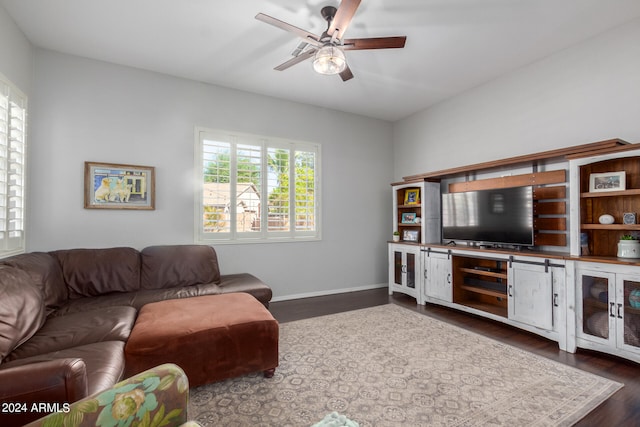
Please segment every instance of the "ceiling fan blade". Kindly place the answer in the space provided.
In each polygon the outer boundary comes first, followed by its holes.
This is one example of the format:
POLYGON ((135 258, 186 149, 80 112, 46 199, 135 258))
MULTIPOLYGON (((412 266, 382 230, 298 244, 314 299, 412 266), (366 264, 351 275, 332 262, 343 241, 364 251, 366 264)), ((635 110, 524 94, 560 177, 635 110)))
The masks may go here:
POLYGON ((343 0, 338 8, 336 13, 327 30, 327 35, 331 36, 333 40, 338 39, 342 39, 356 11, 360 4, 361 0, 343 0))
POLYGON ((254 18, 258 20, 284 30, 295 34, 307 42, 316 46, 322 46, 322 43, 320 43, 317 36, 307 31, 262 13, 258 13, 254 18))
POLYGON ((348 65, 347 65, 345 69, 340 73, 339 74, 341 78, 343 81, 347 81, 353 78, 354 76, 348 65))
POLYGON ((343 50, 355 50, 378 49, 401 48, 405 47, 406 36, 398 36, 394 37, 367 38, 349 39, 343 40, 343 50))
POLYGON ((274 68, 275 70, 282 71, 296 64, 301 62, 314 56, 317 50, 313 48, 303 52, 289 60, 281 64, 274 68))

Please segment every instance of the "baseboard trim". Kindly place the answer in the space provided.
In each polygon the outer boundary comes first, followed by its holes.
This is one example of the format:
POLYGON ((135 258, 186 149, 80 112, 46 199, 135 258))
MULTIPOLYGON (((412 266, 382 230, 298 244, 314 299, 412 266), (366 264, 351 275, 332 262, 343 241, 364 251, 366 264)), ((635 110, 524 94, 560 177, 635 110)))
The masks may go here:
POLYGON ((298 294, 279 296, 272 298, 271 302, 275 302, 306 298, 339 294, 353 292, 376 289, 380 288, 384 288, 388 287, 388 283, 379 283, 381 284, 376 284, 357 287, 350 288, 334 289, 325 291, 321 291, 298 294))

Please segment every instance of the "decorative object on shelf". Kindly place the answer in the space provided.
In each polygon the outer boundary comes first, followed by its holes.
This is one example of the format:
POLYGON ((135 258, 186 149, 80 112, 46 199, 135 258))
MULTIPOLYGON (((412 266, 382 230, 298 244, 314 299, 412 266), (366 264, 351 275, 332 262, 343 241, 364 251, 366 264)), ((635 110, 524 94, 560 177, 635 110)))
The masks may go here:
POLYGON ((629 303, 631 307, 636 308, 640 308, 640 289, 634 289, 630 292, 629 299, 629 303))
POLYGON ((637 218, 636 213, 629 212, 625 212, 624 214, 623 212, 623 224, 636 224, 637 218))
POLYGON ((421 223, 421 219, 420 217, 416 217, 414 221, 416 224, 420 224, 421 223))
POLYGON ((640 258, 640 242, 634 236, 630 235, 623 235, 618 243, 618 248, 617 257, 624 258, 640 258))
POLYGON ((592 192, 621 191, 626 189, 626 185, 625 178, 626 178, 625 171, 620 171, 616 172, 596 173, 590 173, 589 187, 589 191, 592 192))
POLYGON ((149 210, 155 209, 155 168, 148 166, 136 166, 132 165, 85 162, 84 208, 99 209, 126 209, 149 210))
POLYGON ((404 241, 413 242, 418 242, 419 240, 419 232, 416 230, 404 230, 403 233, 403 239, 404 241))
MULTIPOLYGON (((589 291, 592 297, 598 300, 600 300, 603 293, 608 295, 608 284, 605 282, 599 281, 594 283, 590 286, 589 291)), ((608 296, 604 298, 605 302, 608 300, 608 296)))
POLYGON ((580 236, 580 254, 583 256, 587 256, 590 254, 589 247, 589 237, 587 233, 581 233, 580 236))
POLYGON ((609 214, 604 214, 600 216, 598 220, 600 224, 604 224, 607 225, 615 223, 613 222, 615 221, 613 216, 609 214))
POLYGON ((415 212, 411 212, 409 213, 402 213, 401 222, 401 223, 406 224, 412 224, 416 223, 416 214, 415 212))
POLYGON ((406 205, 416 205, 420 203, 420 190, 418 189, 408 189, 410 190, 406 190, 405 194, 404 203, 406 205))
POLYGON ((399 242, 400 240, 400 233, 398 231, 394 231, 393 234, 393 241, 395 242, 399 242))

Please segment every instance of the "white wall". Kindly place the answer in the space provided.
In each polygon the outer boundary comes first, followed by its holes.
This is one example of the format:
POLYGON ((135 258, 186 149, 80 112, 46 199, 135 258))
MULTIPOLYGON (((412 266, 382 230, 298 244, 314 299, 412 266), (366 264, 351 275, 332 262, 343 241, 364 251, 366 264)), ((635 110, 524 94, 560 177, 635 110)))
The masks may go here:
POLYGON ((392 125, 387 122, 332 111, 92 60, 36 49, 34 59, 34 98, 31 105, 30 208, 32 213, 27 242, 29 251, 63 248, 126 246, 138 248, 155 244, 184 244, 193 242, 193 224, 194 126, 220 128, 322 144, 322 203, 323 238, 320 242, 216 246, 223 274, 241 272, 253 273, 271 285, 277 298, 305 294, 320 294, 339 289, 365 287, 386 282, 386 244, 391 228, 390 201, 392 125), (156 170, 156 211, 88 210, 83 208, 83 163, 93 161, 155 166, 156 170))
POLYGON ((31 66, 32 50, 29 42, 24 35, 18 28, 2 6, 0 6, 0 73, 4 74, 7 78, 23 92, 28 95, 30 94, 31 80, 31 66))
POLYGON ((410 175, 575 145, 615 138, 620 138, 632 143, 640 142, 640 18, 502 77, 394 124, 394 181, 410 175))

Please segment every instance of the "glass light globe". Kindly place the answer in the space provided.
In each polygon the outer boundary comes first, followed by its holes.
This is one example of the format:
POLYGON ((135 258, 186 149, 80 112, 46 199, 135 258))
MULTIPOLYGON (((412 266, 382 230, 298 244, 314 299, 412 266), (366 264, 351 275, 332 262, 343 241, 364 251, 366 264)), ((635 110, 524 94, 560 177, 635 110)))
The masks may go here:
POLYGON ((315 71, 321 74, 329 75, 338 74, 346 68, 346 59, 342 50, 336 46, 328 45, 319 49, 314 57, 313 66, 315 71))

